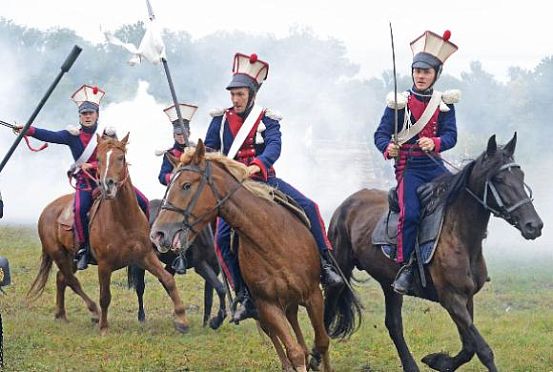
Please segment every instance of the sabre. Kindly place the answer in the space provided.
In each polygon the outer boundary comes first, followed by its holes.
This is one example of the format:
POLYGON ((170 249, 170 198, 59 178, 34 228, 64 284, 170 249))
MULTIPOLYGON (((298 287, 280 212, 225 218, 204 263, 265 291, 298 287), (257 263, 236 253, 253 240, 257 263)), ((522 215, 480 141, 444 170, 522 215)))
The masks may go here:
POLYGON ((398 119, 397 96, 397 82, 396 69, 395 54, 394 39, 392 25, 391 21, 389 21, 390 34, 391 38, 392 59, 393 65, 393 70, 394 92, 394 130, 393 143, 397 145, 398 123, 398 119))
POLYGON ((0 120, 0 125, 2 125, 9 128, 13 130, 15 130, 18 128, 15 125, 8 123, 2 120, 0 120))
MULTIPOLYGON (((189 137, 190 131, 189 124, 185 124, 183 120, 175 90, 169 68, 166 58, 161 58, 161 59, 168 82, 172 98, 176 111, 179 125, 185 129, 185 145, 189 147, 189 137)), ((148 9, 149 18, 152 22, 155 18, 155 16, 151 5, 149 1, 150 0, 146 0, 146 4, 148 9)))
POLYGON ((78 45, 74 45, 73 49, 67 57, 60 69, 61 69, 54 81, 50 86, 45 94, 24 126, 19 133, 16 139, 0 164, 0 173, 7 163, 20 142, 24 137, 26 132, 34 121, 37 116, 44 105, 59 82, 65 73, 69 71, 71 67, 81 52, 82 50, 78 45))

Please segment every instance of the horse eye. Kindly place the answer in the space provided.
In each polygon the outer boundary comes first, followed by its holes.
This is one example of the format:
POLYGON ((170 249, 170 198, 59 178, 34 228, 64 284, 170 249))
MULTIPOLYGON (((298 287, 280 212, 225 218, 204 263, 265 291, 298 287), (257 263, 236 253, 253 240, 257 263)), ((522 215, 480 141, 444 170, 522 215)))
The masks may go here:
POLYGON ((118 159, 118 161, 123 161, 124 160, 124 156, 119 156, 118 159))
POLYGON ((185 191, 188 191, 191 187, 191 183, 187 183, 189 182, 185 183, 182 185, 182 189, 185 191))

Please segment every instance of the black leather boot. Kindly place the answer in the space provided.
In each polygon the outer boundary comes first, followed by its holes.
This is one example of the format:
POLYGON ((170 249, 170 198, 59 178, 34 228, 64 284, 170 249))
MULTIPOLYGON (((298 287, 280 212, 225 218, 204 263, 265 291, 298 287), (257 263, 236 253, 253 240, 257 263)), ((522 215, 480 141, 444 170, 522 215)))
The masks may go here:
POLYGON ((186 258, 182 255, 178 254, 176 258, 173 261, 171 267, 174 270, 176 274, 185 274, 187 269, 187 262, 186 258))
POLYGON ((343 280, 339 274, 336 271, 334 267, 331 263, 331 259, 329 256, 330 253, 327 251, 320 256, 321 264, 322 285, 330 287, 336 287, 340 286, 344 284, 343 280))
POLYGON ((77 252, 74 259, 76 262, 77 270, 84 270, 88 267, 89 253, 89 244, 85 242, 77 252))
POLYGON ((254 303, 250 296, 249 292, 244 286, 243 289, 239 291, 231 306, 232 316, 230 321, 238 325, 240 321, 250 318, 257 319, 258 317, 257 310, 254 303))
POLYGON ((400 269, 392 286, 395 292, 403 295, 407 294, 411 286, 412 281, 413 277, 413 265, 407 264, 400 269))

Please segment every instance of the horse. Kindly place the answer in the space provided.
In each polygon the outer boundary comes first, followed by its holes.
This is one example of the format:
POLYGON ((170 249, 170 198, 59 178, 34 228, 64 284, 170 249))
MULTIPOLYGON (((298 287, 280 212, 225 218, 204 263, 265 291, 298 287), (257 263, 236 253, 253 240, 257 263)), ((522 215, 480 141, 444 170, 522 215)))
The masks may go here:
MULTIPOLYGON (((209 224, 200 233, 186 254, 187 269, 194 267, 195 271, 199 275, 205 280, 204 291, 204 303, 203 326, 209 325, 213 330, 218 329, 223 322, 227 314, 225 301, 226 289, 222 282, 218 278, 220 269, 214 248, 214 241, 212 229, 209 224), (216 316, 210 319, 214 288, 219 298, 219 309, 216 316)), ((138 312, 138 319, 141 323, 145 321, 145 314, 143 302, 143 298, 145 287, 145 283, 144 278, 145 270, 137 266, 128 266, 128 284, 129 288, 135 288, 138 300, 139 307, 138 312)), ((165 270, 174 275, 176 270, 171 267, 173 262, 178 255, 172 251, 157 255, 165 265, 165 270)), ((150 219, 149 224, 152 225, 160 210, 162 200, 156 199, 150 201, 149 205, 150 219)), ((151 249, 155 249, 154 244, 151 249)))
POLYGON ((265 185, 249 180, 246 166, 217 153, 206 154, 204 143, 200 139, 195 149, 190 148, 181 158, 181 163, 175 171, 158 216, 151 229, 151 238, 161 252, 171 249, 187 249, 202 228, 217 216, 224 218, 237 232, 239 240, 238 255, 242 276, 251 293, 258 311, 260 326, 271 339, 284 370, 305 371, 309 354, 297 317, 299 305, 306 307, 315 336, 315 350, 321 354, 324 369, 330 372, 329 339, 323 323, 323 295, 319 286, 320 270, 319 258, 315 241, 306 225, 287 209, 275 203, 269 194, 273 191, 265 185), (289 324, 295 332, 296 340, 292 335, 289 324), (181 237, 185 242, 184 246, 180 246, 181 237))
POLYGON ((53 261, 58 266, 57 283, 56 319, 67 320, 64 303, 65 289, 67 285, 85 301, 94 321, 98 321, 101 333, 106 334, 108 327, 107 314, 111 299, 110 284, 112 272, 129 265, 135 265, 143 267, 159 279, 173 301, 174 307, 174 325, 179 332, 186 332, 189 326, 184 307, 177 290, 174 278, 165 270, 157 257, 149 239, 149 226, 146 217, 139 207, 129 173, 125 156, 129 133, 120 141, 110 138, 104 139, 97 135, 97 151, 99 182, 101 193, 90 212, 90 232, 91 254, 97 263, 100 288, 100 314, 95 303, 84 293, 78 280, 74 274, 76 270, 73 260, 75 252, 72 229, 64 228, 58 221, 61 214, 71 207, 74 195, 65 195, 53 201, 43 210, 38 223, 39 236, 42 244, 42 255, 40 269, 28 292, 29 298, 36 298, 43 292, 53 261))
MULTIPOLYGON (((433 258, 426 268, 426 273, 430 277, 427 285, 433 287, 435 296, 418 296, 439 302, 448 312, 457 327, 462 343, 462 349, 454 357, 443 353, 435 353, 425 356, 421 361, 434 370, 451 371, 470 361, 475 354, 489 371, 497 371, 492 350, 473 322, 474 296, 483 286, 488 277, 482 246, 491 214, 501 217, 519 230, 525 239, 535 239, 540 236, 543 224, 527 192, 522 169, 514 160, 516 133, 504 147, 497 147, 495 136, 490 137, 485 151, 456 174, 443 176, 432 183, 443 186, 446 209, 441 232, 433 258)), ((365 271, 381 284, 385 299, 385 324, 395 345, 404 371, 419 371, 404 339, 401 309, 403 296, 393 291, 391 286, 400 266, 382 253, 380 248, 371 244, 371 237, 378 221, 388 210, 387 195, 385 191, 364 189, 349 196, 334 212, 329 228, 329 237, 335 249, 334 253, 341 269, 349 281, 354 267, 365 271)), ((325 323, 332 337, 343 337, 349 335, 352 322, 356 321, 351 306, 349 291, 344 287, 328 291, 325 303, 325 323)))

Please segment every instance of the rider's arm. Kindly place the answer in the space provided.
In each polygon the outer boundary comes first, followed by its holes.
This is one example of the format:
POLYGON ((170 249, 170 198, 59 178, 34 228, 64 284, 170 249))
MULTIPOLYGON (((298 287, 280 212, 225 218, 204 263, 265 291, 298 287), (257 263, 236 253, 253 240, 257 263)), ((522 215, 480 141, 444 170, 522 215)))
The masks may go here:
POLYGON ((69 145, 70 141, 73 136, 66 130, 56 131, 52 131, 44 129, 33 127, 29 127, 26 133, 29 136, 33 137, 42 141, 51 143, 64 144, 69 145))
POLYGON ((264 179, 267 180, 268 176, 268 171, 280 156, 281 152, 281 138, 280 125, 278 121, 267 116, 263 116, 262 121, 266 128, 262 135, 264 139, 265 147, 262 153, 258 154, 251 163, 257 165, 261 170, 264 179))
POLYGON ((162 164, 158 178, 159 182, 163 185, 167 186, 169 183, 173 169, 173 165, 170 162, 168 158, 166 153, 164 155, 162 164))
POLYGON ((213 118, 209 126, 205 137, 204 144, 208 147, 214 150, 222 150, 222 146, 221 142, 220 135, 221 124, 223 116, 217 116, 213 118))
POLYGON ((434 142, 435 146, 434 152, 441 152, 445 151, 454 147, 457 141, 457 133, 456 122, 455 109, 453 104, 447 104, 450 110, 446 112, 441 112, 438 118, 438 126, 437 137, 431 138, 434 142))

